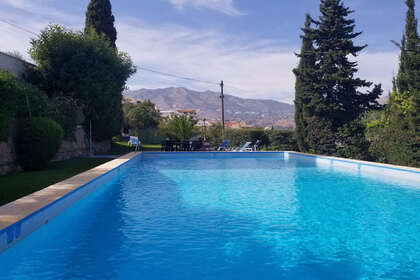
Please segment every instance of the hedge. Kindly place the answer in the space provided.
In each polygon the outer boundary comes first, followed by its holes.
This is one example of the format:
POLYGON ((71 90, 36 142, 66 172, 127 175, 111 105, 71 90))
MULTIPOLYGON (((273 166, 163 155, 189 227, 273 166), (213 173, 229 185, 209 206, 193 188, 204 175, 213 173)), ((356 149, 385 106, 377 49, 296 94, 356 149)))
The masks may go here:
POLYGON ((57 154, 64 136, 64 131, 58 123, 50 119, 39 117, 24 121, 19 125, 16 137, 15 138, 15 144, 18 162, 25 171, 38 170, 45 168, 53 157, 57 154))
POLYGON ((42 91, 16 78, 10 73, 0 70, 0 141, 6 141, 10 135, 12 121, 16 118, 20 118, 24 119, 33 116, 43 116, 47 114, 48 108, 48 98, 42 91))

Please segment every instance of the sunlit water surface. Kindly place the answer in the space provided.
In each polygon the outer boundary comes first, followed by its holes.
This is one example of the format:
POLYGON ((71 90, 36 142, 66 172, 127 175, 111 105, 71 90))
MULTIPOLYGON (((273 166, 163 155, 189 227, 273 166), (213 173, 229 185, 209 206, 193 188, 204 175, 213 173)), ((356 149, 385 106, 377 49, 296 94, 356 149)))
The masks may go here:
POLYGON ((0 279, 242 279, 420 279, 420 183, 385 178, 364 177, 348 170, 316 167, 312 160, 284 160, 281 154, 231 156, 227 154, 216 158, 211 156, 164 156, 138 159, 121 175, 102 186, 15 246, 0 255, 0 279))

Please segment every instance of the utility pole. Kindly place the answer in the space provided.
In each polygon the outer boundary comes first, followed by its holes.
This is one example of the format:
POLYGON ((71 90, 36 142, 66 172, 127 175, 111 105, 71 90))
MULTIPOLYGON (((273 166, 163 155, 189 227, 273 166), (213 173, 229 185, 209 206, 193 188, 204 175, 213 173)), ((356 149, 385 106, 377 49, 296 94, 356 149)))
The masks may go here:
POLYGON ((220 96, 222 103, 222 137, 224 141, 225 139, 224 140, 225 134, 225 122, 224 105, 224 84, 223 79, 220 84, 221 90, 221 96, 220 96))
POLYGON ((92 138, 92 120, 90 120, 90 127, 89 131, 90 129, 89 142, 89 156, 93 156, 92 138))
POLYGON ((206 118, 203 119, 204 131, 204 141, 206 141, 206 118))

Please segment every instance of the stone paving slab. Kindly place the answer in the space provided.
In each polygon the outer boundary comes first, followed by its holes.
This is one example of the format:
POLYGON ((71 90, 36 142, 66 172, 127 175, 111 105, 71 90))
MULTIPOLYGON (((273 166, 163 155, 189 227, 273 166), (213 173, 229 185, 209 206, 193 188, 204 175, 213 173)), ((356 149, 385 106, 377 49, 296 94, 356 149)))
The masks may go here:
POLYGON ((43 189, 39 191, 0 207, 0 231, 57 200, 69 193, 79 188, 87 183, 121 165, 128 161, 138 154, 133 152, 125 155, 77 175, 43 189))

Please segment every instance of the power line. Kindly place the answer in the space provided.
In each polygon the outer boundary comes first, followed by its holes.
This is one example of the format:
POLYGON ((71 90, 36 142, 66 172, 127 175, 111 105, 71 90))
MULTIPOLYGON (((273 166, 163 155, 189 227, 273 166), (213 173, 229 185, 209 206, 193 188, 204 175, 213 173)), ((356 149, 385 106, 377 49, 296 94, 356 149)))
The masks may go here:
MULTIPOLYGON (((215 86, 220 86, 220 84, 218 83, 205 80, 201 80, 194 78, 179 75, 160 71, 144 67, 138 66, 137 69, 153 73, 164 76, 180 79, 189 81, 194 82, 207 84, 215 86)), ((0 17, 0 22, 2 22, 13 27, 25 32, 33 35, 38 36, 38 34, 15 23, 8 20, 2 19, 0 17)), ((251 92, 228 84, 226 86, 240 91, 247 92, 251 92)))
POLYGON ((19 25, 9 21, 2 19, 0 19, 0 21, 11 26, 21 30, 25 32, 29 33, 33 35, 38 36, 38 34, 30 30, 20 26, 19 25))
POLYGON ((219 86, 219 83, 212 82, 203 80, 200 80, 193 78, 182 76, 176 75, 178 74, 173 74, 159 71, 148 68, 137 66, 137 70, 138 69, 145 71, 150 72, 161 75, 175 78, 180 79, 191 81, 195 82, 202 83, 219 86))

